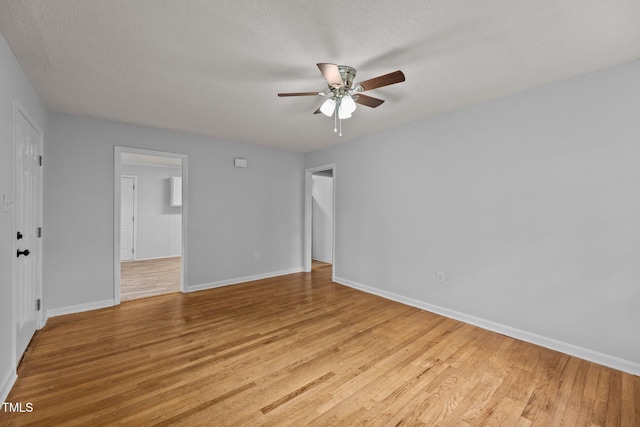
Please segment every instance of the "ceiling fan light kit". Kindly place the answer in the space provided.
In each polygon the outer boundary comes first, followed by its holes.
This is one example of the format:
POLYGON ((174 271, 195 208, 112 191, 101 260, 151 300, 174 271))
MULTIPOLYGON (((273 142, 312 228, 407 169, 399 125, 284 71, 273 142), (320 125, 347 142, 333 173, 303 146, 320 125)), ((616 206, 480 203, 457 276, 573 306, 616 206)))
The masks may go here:
POLYGON ((336 102, 333 98, 329 98, 321 105, 320 110, 323 114, 329 117, 331 117, 333 114, 335 110, 336 102))
MULTIPOLYGON (((318 63, 317 65, 328 85, 328 92, 313 92, 279 93, 279 97, 298 96, 330 96, 313 114, 321 113, 329 117, 333 116, 335 121, 340 121, 340 131, 338 135, 342 136, 341 127, 341 121, 351 117, 356 108, 357 103, 373 108, 377 107, 385 101, 361 93, 365 91, 405 81, 405 76, 400 70, 358 83, 354 86, 353 81, 356 75, 356 70, 352 67, 327 63, 318 63)), ((338 132, 338 126, 335 122, 334 132, 338 132)))

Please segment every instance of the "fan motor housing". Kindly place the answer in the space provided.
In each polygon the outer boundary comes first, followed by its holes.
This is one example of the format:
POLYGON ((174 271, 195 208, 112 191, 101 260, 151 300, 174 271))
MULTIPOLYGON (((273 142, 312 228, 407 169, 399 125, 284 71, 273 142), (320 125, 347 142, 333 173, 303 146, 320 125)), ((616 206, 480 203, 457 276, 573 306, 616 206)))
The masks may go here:
POLYGON ((344 87, 347 90, 352 88, 353 81, 356 75, 356 71, 353 67, 342 65, 338 65, 339 72, 343 81, 344 87))

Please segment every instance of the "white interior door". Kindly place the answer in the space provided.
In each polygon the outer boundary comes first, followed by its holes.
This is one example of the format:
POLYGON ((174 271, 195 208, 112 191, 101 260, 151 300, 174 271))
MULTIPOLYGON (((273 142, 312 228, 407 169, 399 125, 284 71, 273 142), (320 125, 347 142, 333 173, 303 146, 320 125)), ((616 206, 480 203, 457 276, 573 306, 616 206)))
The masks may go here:
POLYGON ((121 235, 120 242, 120 261, 134 260, 135 244, 135 211, 136 189, 136 179, 132 176, 121 176, 121 222, 120 231, 121 235))
POLYGON ((40 308, 41 270, 40 266, 41 254, 41 242, 40 238, 42 193, 41 164, 42 143, 41 134, 25 116, 21 110, 17 109, 16 115, 15 152, 15 207, 16 253, 14 275, 16 297, 14 301, 15 307, 16 335, 16 360, 20 360, 38 326, 37 313, 40 308))
POLYGON ((332 175, 325 172, 321 172, 312 174, 312 259, 332 264, 333 256, 332 252, 333 246, 333 179, 332 175))

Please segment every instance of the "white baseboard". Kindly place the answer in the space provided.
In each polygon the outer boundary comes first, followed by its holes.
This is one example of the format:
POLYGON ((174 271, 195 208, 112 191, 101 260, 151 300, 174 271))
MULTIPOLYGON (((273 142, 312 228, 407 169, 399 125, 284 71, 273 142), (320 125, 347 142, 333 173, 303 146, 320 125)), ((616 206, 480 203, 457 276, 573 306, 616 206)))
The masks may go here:
MULTIPOLYGON (((191 292, 215 288, 230 285, 268 278, 301 272, 304 270, 301 266, 297 268, 243 277, 196 285, 187 287, 186 292, 191 292)), ((47 318, 69 314, 110 307, 115 305, 114 300, 105 300, 89 303, 51 309, 47 310, 47 318)))
POLYGON ((179 258, 183 255, 178 254, 176 255, 170 255, 157 257, 143 258, 138 258, 127 260, 123 260, 121 261, 122 263, 138 261, 144 261, 157 260, 175 258, 179 258))
POLYGON ((7 373, 0 384, 0 402, 5 402, 17 378, 16 373, 13 367, 7 373))
POLYGON ((108 300, 96 301, 89 303, 75 305, 57 308, 47 310, 47 318, 69 314, 77 313, 87 311, 109 307, 114 306, 114 299, 108 300))
POLYGON ((640 376, 640 364, 635 362, 622 359, 617 357, 574 345, 491 321, 431 304, 415 299, 379 289, 338 277, 334 277, 333 281, 337 283, 391 300, 450 318, 517 339, 557 351, 634 375, 640 376))
POLYGON ((291 269, 273 272, 225 280, 191 286, 187 287, 187 292, 192 292, 216 288, 224 286, 232 285, 251 281, 258 280, 290 274, 302 272, 304 271, 303 267, 300 267, 291 269))
POLYGON ((48 319, 47 315, 46 317, 46 312, 43 312, 44 315, 39 319, 37 329, 39 330, 45 327, 47 323, 48 319))

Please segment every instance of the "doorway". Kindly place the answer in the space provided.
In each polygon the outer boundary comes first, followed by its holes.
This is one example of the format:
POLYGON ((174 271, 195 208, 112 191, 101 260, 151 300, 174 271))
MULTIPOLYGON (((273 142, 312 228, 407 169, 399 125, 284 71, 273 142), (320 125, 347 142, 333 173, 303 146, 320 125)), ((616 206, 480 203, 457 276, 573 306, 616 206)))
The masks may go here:
POLYGON ((14 101, 14 244, 13 285, 13 347, 14 366, 16 366, 27 348, 36 330, 42 327, 44 323, 42 304, 42 211, 43 181, 42 177, 43 151, 43 134, 37 123, 32 119, 18 101, 14 101))
POLYGON ((185 292, 186 202, 186 165, 187 155, 124 147, 115 147, 114 187, 114 300, 116 304, 128 300, 175 292, 185 292))
POLYGON ((305 242, 303 258, 305 271, 309 272, 316 269, 332 266, 332 277, 335 277, 335 164, 305 169, 305 242))

